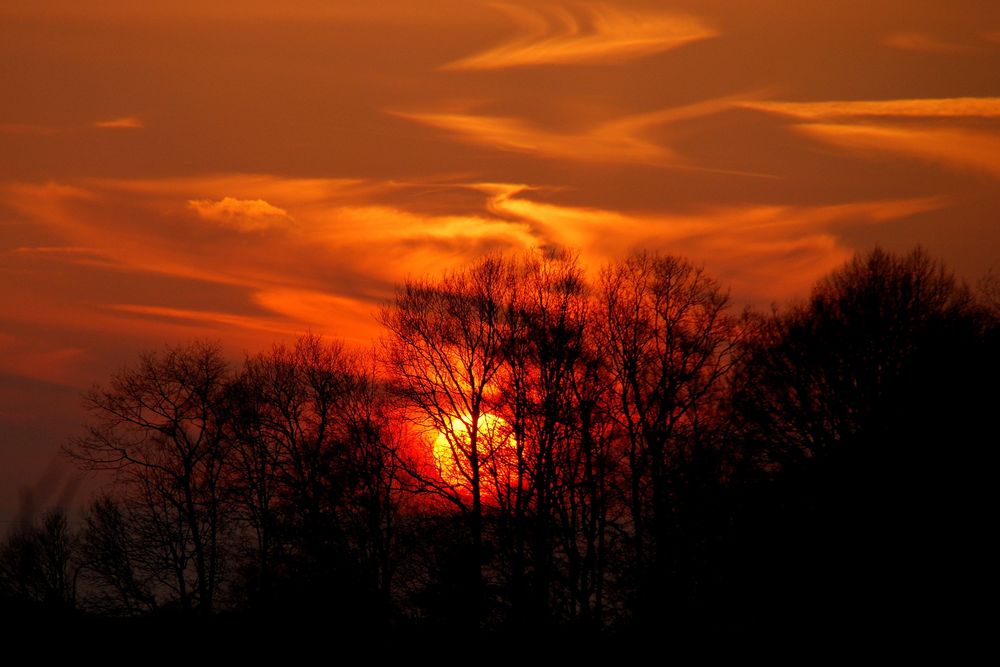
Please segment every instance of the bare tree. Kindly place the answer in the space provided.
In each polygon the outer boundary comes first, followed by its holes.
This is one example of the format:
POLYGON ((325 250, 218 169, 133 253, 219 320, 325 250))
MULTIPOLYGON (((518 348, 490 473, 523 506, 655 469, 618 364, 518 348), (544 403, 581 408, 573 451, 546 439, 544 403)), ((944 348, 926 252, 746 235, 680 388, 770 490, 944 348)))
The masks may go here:
POLYGON ((988 314, 965 285, 921 248, 900 255, 877 248, 856 256, 818 283, 807 301, 773 315, 743 365, 739 405, 748 446, 756 452, 763 469, 744 538, 751 546, 739 555, 758 579, 757 596, 771 601, 765 620, 792 628, 836 624, 849 615, 854 626, 884 629, 886 618, 911 632, 924 626, 935 632, 952 623, 965 628, 975 607, 961 592, 978 590, 992 554, 982 527, 993 519, 991 448, 982 445, 995 439, 998 357, 988 314))
POLYGON ((994 266, 983 276, 979 283, 978 288, 979 297, 985 306, 990 312, 995 320, 1000 320, 1000 267, 994 266))
POLYGON ((572 253, 547 252, 509 258, 493 255, 438 279, 408 281, 378 315, 388 332, 377 354, 365 357, 312 334, 250 357, 235 375, 216 346, 196 343, 147 354, 85 397, 91 421, 69 450, 85 468, 114 471, 117 487, 92 505, 78 539, 61 514, 15 528, 0 549, 0 602, 132 616, 171 606, 209 611, 228 604, 281 609, 281 617, 322 618, 340 628, 384 622, 403 604, 412 618, 521 628, 563 625, 588 632, 633 623, 681 635, 694 628, 761 627, 775 619, 796 629, 891 608, 911 622, 937 608, 956 609, 955 578, 969 591, 978 585, 973 553, 986 563, 991 489, 988 461, 997 391, 997 319, 988 284, 979 299, 921 250, 900 257, 878 250, 858 257, 819 283, 808 301, 768 317, 734 313, 727 294, 702 270, 679 258, 643 253, 611 263, 591 287, 572 253))
POLYGON ((600 286, 602 329, 600 345, 606 352, 613 380, 616 413, 627 440, 627 484, 636 571, 651 581, 646 593, 658 604, 664 600, 667 575, 673 568, 670 562, 672 510, 671 467, 693 448, 704 446, 702 422, 707 420, 725 389, 727 376, 739 354, 739 343, 745 332, 744 320, 730 313, 728 295, 704 271, 677 257, 652 254, 638 254, 604 268, 600 286))
POLYGON ((584 353, 584 342, 589 310, 589 293, 575 255, 559 250, 531 254, 510 262, 518 280, 517 298, 512 302, 514 317, 511 328, 511 343, 496 381, 504 396, 497 409, 513 427, 515 458, 513 479, 501 479, 489 468, 501 510, 500 524, 510 556, 510 582, 514 616, 522 621, 540 622, 549 617, 557 510, 563 495, 574 483, 559 464, 568 451, 577 451, 579 417, 572 383, 584 353), (530 568, 530 583, 525 577, 530 568))
POLYGON ((85 469, 114 471, 131 505, 142 512, 142 525, 150 542, 158 546, 162 567, 182 607, 211 610, 222 575, 223 559, 222 537, 225 527, 223 482, 227 456, 223 394, 229 378, 229 367, 217 345, 200 342, 141 355, 139 363, 116 374, 106 388, 96 388, 85 395, 85 405, 91 416, 85 435, 75 440, 67 450, 85 469))
MULTIPOLYGON (((438 281, 408 281, 397 293, 394 301, 381 310, 379 318, 390 334, 383 342, 382 358, 400 393, 408 403, 412 419, 432 440, 442 436, 447 444, 451 482, 427 465, 410 465, 410 472, 424 485, 458 507, 468 518, 473 556, 471 586, 476 607, 482 603, 483 571, 483 515, 484 471, 489 465, 495 438, 490 438, 488 416, 499 395, 495 380, 505 360, 511 338, 511 304, 515 296, 515 276, 509 263, 498 256, 489 256, 466 269, 450 273, 438 281)), ((481 612, 478 608, 474 616, 479 619, 481 612)), ((423 458, 434 460, 429 452, 423 458)))
POLYGON ((350 528, 353 547, 365 578, 367 589, 375 593, 383 613, 387 611, 392 599, 392 582, 395 569, 394 556, 397 517, 400 507, 401 476, 399 451, 407 439, 403 425, 394 420, 395 410, 393 399, 377 375, 373 357, 355 357, 353 388, 344 408, 346 451, 344 470, 346 491, 344 501, 345 519, 350 528))
POLYGON ((27 522, 14 528, 0 547, 0 594, 17 601, 43 605, 53 611, 73 609, 76 605, 77 581, 79 570, 77 549, 78 537, 69 527, 65 512, 61 509, 54 509, 44 514, 39 520, 27 522))
POLYGON ((355 381, 351 360, 339 342, 328 342, 312 334, 299 338, 293 346, 275 345, 270 351, 248 358, 236 387, 241 410, 233 424, 236 447, 234 462, 240 473, 233 481, 236 501, 255 535, 257 563, 265 590, 277 560, 299 571, 294 577, 305 577, 316 586, 322 571, 336 566, 334 554, 342 551, 344 537, 338 511, 344 492, 341 470, 346 444, 346 407, 355 381))
POLYGON ((152 610, 156 607, 154 585, 158 569, 154 558, 152 562, 145 557, 149 545, 141 544, 139 537, 143 531, 129 515, 123 503, 105 494, 94 501, 87 515, 80 546, 83 577, 89 585, 86 598, 87 607, 102 613, 118 615, 133 615, 152 610))
POLYGON ((389 420, 391 405, 368 359, 345 350, 341 343, 326 341, 313 334, 300 337, 293 346, 277 345, 268 352, 250 357, 232 389, 230 431, 233 440, 231 502, 253 539, 252 556, 246 565, 256 578, 260 603, 268 603, 276 575, 283 577, 283 585, 302 588, 309 604, 330 591, 323 587, 349 587, 360 595, 376 595, 383 608, 389 601, 392 569, 391 552, 398 484, 394 447, 399 434, 389 420))
POLYGON ((919 248, 904 256, 897 256, 876 247, 871 253, 860 254, 816 285, 809 301, 771 317, 748 362, 753 374, 747 386, 749 409, 758 413, 754 418, 760 437, 768 443, 768 462, 778 467, 817 457, 840 443, 850 442, 884 422, 903 382, 925 381, 908 375, 915 360, 959 333, 960 326, 972 327, 966 335, 974 338, 977 316, 973 296, 953 275, 919 248))
POLYGON ((617 504, 612 488, 618 478, 618 431, 610 398, 611 379, 594 340, 594 320, 591 313, 587 318, 581 355, 574 364, 568 387, 572 404, 569 436, 555 450, 554 470, 559 478, 552 497, 557 528, 553 553, 564 561, 559 581, 564 618, 584 628, 601 628, 605 616, 609 558, 614 537, 612 530, 617 504))
POLYGON ((247 360, 240 374, 228 389, 226 397, 230 417, 227 423, 228 435, 231 441, 230 476, 227 486, 227 503, 232 509, 234 519, 243 529, 237 531, 240 543, 249 553, 244 552, 244 596, 255 603, 266 604, 273 595, 275 561, 280 550, 278 532, 280 493, 278 480, 281 457, 280 442, 269 432, 268 373, 264 354, 247 360), (246 541, 253 541, 248 548, 246 541))

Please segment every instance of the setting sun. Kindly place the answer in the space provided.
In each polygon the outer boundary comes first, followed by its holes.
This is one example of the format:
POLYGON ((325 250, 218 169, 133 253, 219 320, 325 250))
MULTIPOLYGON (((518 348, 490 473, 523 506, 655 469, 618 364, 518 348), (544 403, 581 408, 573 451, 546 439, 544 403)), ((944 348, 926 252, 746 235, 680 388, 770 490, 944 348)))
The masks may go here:
MULTIPOLYGON (((478 418, 477 443, 481 473, 485 485, 493 486, 496 481, 507 486, 515 481, 516 469, 516 443, 511 426, 502 417, 489 413, 484 413, 478 418)), ((433 455, 437 469, 443 481, 454 487, 470 487, 472 475, 469 459, 471 453, 469 428, 471 424, 471 416, 452 420, 451 432, 440 432, 433 442, 433 455)))

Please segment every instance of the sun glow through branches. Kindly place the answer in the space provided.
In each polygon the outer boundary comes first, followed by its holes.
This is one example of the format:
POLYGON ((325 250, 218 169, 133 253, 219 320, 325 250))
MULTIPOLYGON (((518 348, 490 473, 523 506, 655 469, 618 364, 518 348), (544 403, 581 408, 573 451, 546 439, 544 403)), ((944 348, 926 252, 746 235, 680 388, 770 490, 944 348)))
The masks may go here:
MULTIPOLYGON (((478 456, 482 489, 487 489, 516 484, 517 464, 517 445, 512 428, 506 420, 491 413, 482 413, 477 421, 476 436, 476 449, 478 456)), ((471 416, 453 419, 450 429, 439 432, 433 443, 433 454, 435 463, 442 480, 449 486, 471 490, 473 473, 470 460, 472 451, 470 439, 471 416)))

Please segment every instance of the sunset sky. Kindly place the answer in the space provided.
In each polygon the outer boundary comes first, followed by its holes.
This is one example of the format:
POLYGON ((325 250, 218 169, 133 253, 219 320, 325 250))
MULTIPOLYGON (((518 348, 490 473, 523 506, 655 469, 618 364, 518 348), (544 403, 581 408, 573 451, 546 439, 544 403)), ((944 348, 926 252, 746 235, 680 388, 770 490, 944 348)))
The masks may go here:
POLYGON ((58 448, 80 423, 79 393, 151 347, 194 338, 221 339, 234 358, 310 329, 364 345, 379 333, 372 313, 400 279, 434 273, 494 249, 570 246, 593 268, 636 247, 687 255, 731 287, 735 301, 764 307, 804 296, 814 279, 875 242, 899 251, 920 242, 973 283, 1000 258, 1000 3, 984 0, 692 0, 645 2, 479 2, 471 0, 176 0, 172 2, 0 0, 0 519, 11 516, 20 487, 37 487, 58 448))

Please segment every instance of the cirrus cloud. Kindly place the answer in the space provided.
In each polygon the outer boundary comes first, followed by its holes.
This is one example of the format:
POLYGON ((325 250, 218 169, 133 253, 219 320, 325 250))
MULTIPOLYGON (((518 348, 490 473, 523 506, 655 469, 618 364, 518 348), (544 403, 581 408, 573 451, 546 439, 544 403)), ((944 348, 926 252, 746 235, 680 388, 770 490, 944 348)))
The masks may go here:
POLYGON ((995 125, 1000 116, 1000 97, 963 97, 914 99, 807 102, 761 101, 746 101, 738 103, 739 107, 761 111, 791 118, 798 122, 793 126, 796 132, 821 142, 852 152, 865 154, 886 153, 901 155, 955 170, 983 172, 1000 179, 1000 129, 995 125), (976 121, 974 128, 960 123, 970 120, 976 121))
POLYGON ((932 118, 1000 118, 1000 97, 961 97, 957 98, 937 98, 800 102, 784 101, 740 101, 736 106, 810 121, 833 120, 867 117, 932 118))
POLYGON ((462 70, 483 70, 542 65, 592 64, 615 63, 678 48, 689 43, 714 37, 719 34, 701 19, 693 16, 674 12, 626 10, 611 5, 586 3, 525 6, 504 2, 491 5, 514 23, 520 34, 506 43, 448 64, 443 69, 462 70))
MULTIPOLYGON (((738 98, 731 96, 703 100, 690 104, 613 118, 576 131, 555 131, 539 127, 520 118, 474 114, 465 112, 389 112, 394 115, 450 133, 459 141, 509 152, 523 153, 543 158, 592 163, 625 163, 692 168, 708 171, 725 171, 687 165, 670 147, 649 137, 653 129, 721 113, 731 108, 738 98)), ((767 176, 763 174, 741 174, 756 176, 767 176)))
POLYGON ((847 149, 862 152, 884 151, 896 153, 953 168, 984 172, 1000 180, 1000 134, 959 128, 921 127, 916 128, 877 124, 842 125, 834 124, 814 123, 797 126, 800 132, 826 143, 847 149))

